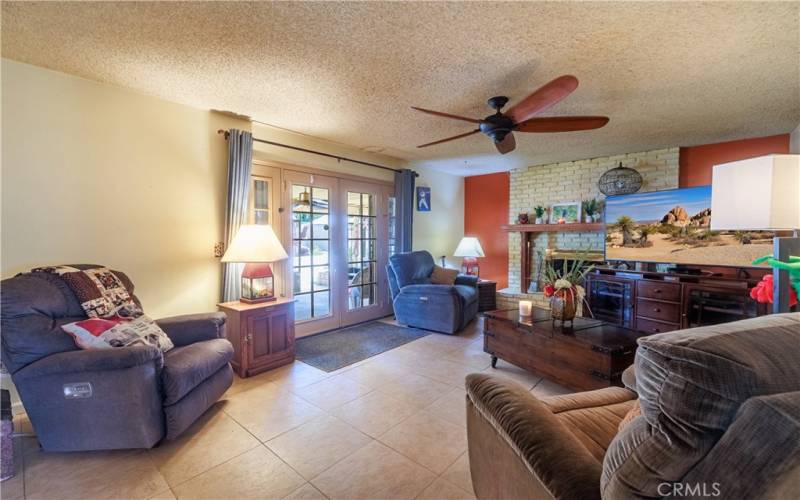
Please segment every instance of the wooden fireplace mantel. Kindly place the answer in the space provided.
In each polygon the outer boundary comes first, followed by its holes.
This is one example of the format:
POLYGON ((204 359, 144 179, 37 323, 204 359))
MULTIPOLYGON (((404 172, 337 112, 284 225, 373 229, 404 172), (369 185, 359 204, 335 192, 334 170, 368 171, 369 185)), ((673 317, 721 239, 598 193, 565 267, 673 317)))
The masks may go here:
POLYGON ((536 233, 582 232, 601 232, 605 231, 605 223, 570 223, 568 224, 512 224, 501 226, 502 230, 506 232, 519 232, 521 235, 521 254, 520 252, 521 266, 520 293, 526 293, 530 284, 532 271, 531 252, 533 243, 536 233))
POLYGON ((605 223, 570 223, 568 224, 511 224, 501 226, 501 229, 506 232, 538 233, 539 232, 582 232, 605 231, 605 223))

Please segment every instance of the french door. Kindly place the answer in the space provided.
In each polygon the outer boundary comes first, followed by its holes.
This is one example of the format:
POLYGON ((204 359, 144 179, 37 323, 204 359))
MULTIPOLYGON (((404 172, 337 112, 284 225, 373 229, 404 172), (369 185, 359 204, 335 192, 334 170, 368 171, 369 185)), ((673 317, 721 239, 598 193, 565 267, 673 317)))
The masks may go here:
POLYGON ((393 196, 388 187, 376 184, 344 180, 340 180, 340 199, 346 208, 343 212, 343 225, 347 228, 343 240, 345 246, 343 255, 347 270, 346 296, 341 309, 341 325, 349 325, 392 314, 392 309, 388 294, 388 284, 385 268, 388 261, 389 249, 388 221, 389 217, 389 197, 393 196))
POLYGON ((285 222, 284 243, 290 256, 288 273, 295 302, 296 335, 302 336, 385 316, 391 313, 385 269, 389 251, 389 206, 391 191, 388 186, 284 170, 284 191, 285 222))

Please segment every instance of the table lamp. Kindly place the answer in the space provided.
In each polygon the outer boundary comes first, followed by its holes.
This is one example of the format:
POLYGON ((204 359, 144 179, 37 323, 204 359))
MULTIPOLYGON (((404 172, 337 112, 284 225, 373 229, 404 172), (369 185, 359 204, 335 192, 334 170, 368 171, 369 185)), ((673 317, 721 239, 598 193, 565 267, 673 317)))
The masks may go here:
MULTIPOLYGON (((775 237, 773 241, 773 258, 788 263, 790 255, 800 256, 800 239, 797 232, 800 227, 800 155, 776 154, 716 165, 712 168, 712 183, 711 230, 745 230, 793 231, 792 237, 775 237)), ((773 313, 789 312, 789 274, 786 270, 773 269, 773 313)))
POLYGON ((274 289, 274 278, 270 263, 288 258, 288 256, 270 225, 242 225, 222 258, 222 262, 229 263, 245 263, 241 279, 241 296, 240 301, 247 303, 257 303, 275 300, 274 289))
POLYGON ((479 267, 477 259, 479 257, 484 257, 485 255, 479 241, 476 237, 465 236, 461 240, 454 253, 454 256, 459 257, 463 257, 462 266, 462 273, 469 275, 479 276, 479 267))

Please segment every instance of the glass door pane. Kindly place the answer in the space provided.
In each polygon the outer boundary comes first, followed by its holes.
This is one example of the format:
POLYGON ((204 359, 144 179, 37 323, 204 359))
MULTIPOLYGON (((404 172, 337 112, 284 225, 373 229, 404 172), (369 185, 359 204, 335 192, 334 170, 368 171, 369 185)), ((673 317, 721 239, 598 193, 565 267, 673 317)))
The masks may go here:
MULTIPOLYGON (((271 225, 288 254, 291 249, 291 242, 284 230, 289 221, 281 212, 278 207, 288 206, 288 202, 283 201, 280 178, 282 174, 280 169, 262 162, 255 160, 252 166, 250 187, 249 191, 247 224, 271 225)), ((271 264, 274 275, 274 287, 276 296, 287 297, 292 293, 289 287, 291 272, 291 260, 278 261, 271 264)))
POLYGON ((266 178, 253 176, 252 180, 249 203, 250 207, 250 215, 251 223, 256 224, 272 224, 271 216, 270 195, 270 187, 271 180, 266 178))
POLYGON ((348 311, 370 306, 374 304, 377 279, 376 274, 377 257, 376 252, 376 213, 374 196, 370 193, 366 193, 347 191, 347 214, 348 226, 347 245, 348 285, 348 311))
POLYGON ((330 192, 328 188, 306 185, 292 184, 291 189, 291 202, 292 246, 293 294, 295 298, 295 320, 300 321, 329 316, 331 312, 330 273, 330 219, 329 206, 330 192))
POLYGON ((341 216, 344 221, 338 234, 342 235, 337 247, 341 245, 342 267, 341 279, 333 285, 334 301, 338 306, 342 316, 341 325, 350 325, 387 316, 392 313, 392 305, 388 291, 388 284, 386 272, 389 239, 387 229, 389 217, 388 196, 393 193, 393 186, 356 181, 340 180, 340 190, 337 199, 342 212, 341 216))

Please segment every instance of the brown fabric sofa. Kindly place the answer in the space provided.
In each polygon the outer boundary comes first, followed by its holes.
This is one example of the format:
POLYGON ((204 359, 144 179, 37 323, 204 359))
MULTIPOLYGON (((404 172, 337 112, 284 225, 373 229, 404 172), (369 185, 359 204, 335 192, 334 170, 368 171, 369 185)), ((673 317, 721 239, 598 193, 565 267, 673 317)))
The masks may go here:
POLYGON ((467 376, 467 416, 470 466, 475 493, 479 499, 614 499, 671 497, 684 498, 800 498, 800 313, 791 313, 640 338, 634 368, 622 378, 632 389, 615 387, 539 400, 513 382, 483 373, 467 376), (637 403, 642 412, 619 431, 619 424, 637 403))

